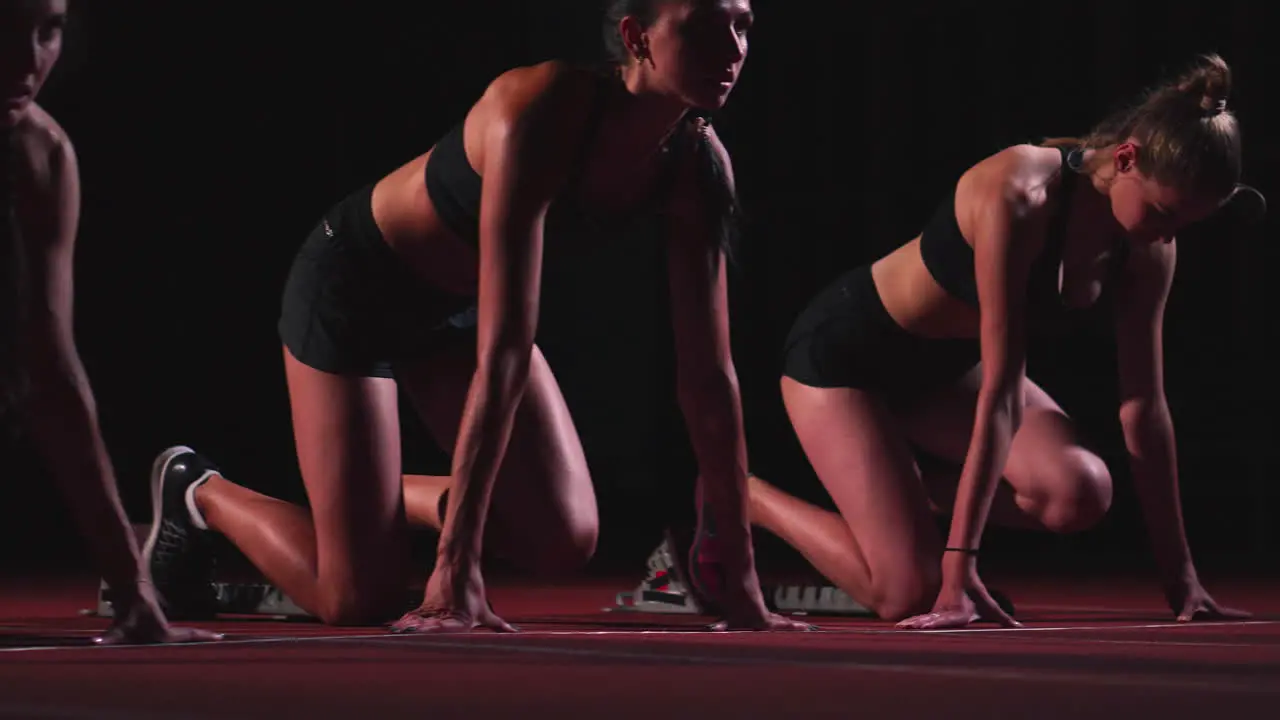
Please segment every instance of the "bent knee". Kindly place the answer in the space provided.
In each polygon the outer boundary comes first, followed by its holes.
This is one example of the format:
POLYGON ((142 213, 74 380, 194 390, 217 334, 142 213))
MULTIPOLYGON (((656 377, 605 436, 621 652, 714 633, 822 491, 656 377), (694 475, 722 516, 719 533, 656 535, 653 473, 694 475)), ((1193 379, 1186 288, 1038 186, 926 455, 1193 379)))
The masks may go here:
POLYGON ((405 598, 403 592, 393 601, 394 594, 387 588, 380 589, 347 586, 322 589, 315 613, 323 623, 333 626, 367 626, 380 624, 390 619, 396 610, 394 602, 405 598))
POLYGON ((598 515, 593 511, 572 512, 553 522, 542 524, 522 523, 523 529, 512 527, 506 529, 500 553, 527 571, 540 576, 560 576, 572 574, 582 570, 594 556, 598 544, 599 532, 598 515))
POLYGON ((532 560, 533 570, 542 575, 562 575, 571 574, 582 570, 594 556, 598 542, 599 529, 597 522, 576 522, 571 527, 563 528, 540 544, 532 560))
POLYGON ((941 572, 939 562, 930 562, 873 575, 870 602, 871 608, 881 620, 897 621, 926 612, 931 608, 941 586, 941 572))
POLYGON ((1113 491, 1112 479, 1108 468, 1101 458, 1087 450, 1076 448, 1066 454, 1061 462, 1056 464, 1053 477, 1048 485, 1053 489, 1046 505, 1042 520, 1050 530, 1065 533, 1082 531, 1093 527, 1103 519, 1111 506, 1113 491))

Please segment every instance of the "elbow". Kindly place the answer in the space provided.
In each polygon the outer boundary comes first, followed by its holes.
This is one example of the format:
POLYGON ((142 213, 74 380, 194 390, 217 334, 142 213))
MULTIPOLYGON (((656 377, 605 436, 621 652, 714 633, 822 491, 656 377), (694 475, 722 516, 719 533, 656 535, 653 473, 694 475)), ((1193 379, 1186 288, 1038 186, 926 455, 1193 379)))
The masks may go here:
POLYGON ((1119 413, 1119 420, 1127 448, 1132 452, 1148 443, 1156 433, 1171 425, 1170 411, 1163 396, 1152 396, 1142 395, 1128 398, 1121 402, 1119 413))
POLYGON ((1121 402, 1119 410, 1119 419, 1122 426, 1126 428, 1142 426, 1152 419, 1167 415, 1168 411, 1167 404, 1163 397, 1156 397, 1148 395, 1128 397, 1121 402))
POLYGON ((92 404, 92 397, 88 389, 88 382, 72 345, 40 333, 32 333, 20 359, 21 371, 28 385, 27 394, 38 402, 65 407, 70 400, 75 404, 92 404))
POLYGON ((1021 424, 1024 405, 1023 388, 1020 375, 1016 377, 998 377, 985 379, 978 398, 978 414, 1008 428, 1010 433, 1015 432, 1021 424))
POLYGON ((496 342, 478 356, 476 378, 494 397, 509 398, 517 398, 522 395, 528 383, 531 370, 534 345, 532 341, 517 341, 496 342))
POLYGON ((734 416, 739 390, 739 382, 733 367, 708 369, 699 371, 682 370, 677 377, 677 391, 680 404, 689 424, 704 433, 719 433, 732 432, 736 424, 734 416))
POLYGON ((479 331, 477 361, 477 371, 481 376, 521 383, 528 375, 532 362, 537 328, 536 315, 527 308, 505 309, 487 323, 482 319, 479 331))

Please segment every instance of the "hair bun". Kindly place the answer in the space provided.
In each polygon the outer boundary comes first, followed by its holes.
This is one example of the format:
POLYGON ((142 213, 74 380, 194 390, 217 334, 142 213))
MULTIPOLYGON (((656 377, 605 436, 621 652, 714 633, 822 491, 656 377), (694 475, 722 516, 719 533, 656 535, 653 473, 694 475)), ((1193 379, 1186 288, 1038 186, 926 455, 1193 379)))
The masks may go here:
POLYGON ((1229 66, 1222 57, 1216 54, 1206 54, 1199 57, 1199 62, 1182 75, 1175 84, 1177 91, 1186 94, 1189 100, 1193 100, 1206 117, 1214 117, 1226 111, 1232 83, 1232 74, 1229 66))

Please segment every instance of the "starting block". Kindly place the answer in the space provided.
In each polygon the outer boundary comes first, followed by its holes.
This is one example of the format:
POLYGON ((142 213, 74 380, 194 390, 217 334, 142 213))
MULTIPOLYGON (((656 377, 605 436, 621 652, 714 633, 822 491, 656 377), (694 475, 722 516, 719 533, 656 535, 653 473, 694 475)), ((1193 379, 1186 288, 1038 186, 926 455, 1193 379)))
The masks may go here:
POLYGON ((857 602, 840 588, 827 585, 779 585, 764 587, 766 602, 772 611, 800 615, 811 615, 865 617, 871 618, 877 616, 873 611, 857 602))
MULTIPOLYGON (((269 583, 233 582, 213 582, 215 602, 215 614, 222 615, 255 616, 282 621, 291 620, 318 621, 318 618, 297 605, 282 591, 269 583)), ((110 590, 104 581, 100 581, 96 608, 81 611, 83 615, 109 618, 114 616, 110 590)), ((407 588, 404 603, 405 612, 419 605, 422 599, 424 587, 407 588)))
POLYGON ((615 598, 615 606, 605 611, 626 611, 644 613, 675 614, 703 614, 703 610, 677 571, 669 540, 664 540, 650 555, 647 561, 647 577, 634 591, 618 593, 615 598))
MULTIPOLYGON (((706 614, 678 571, 670 541, 665 539, 647 560, 648 577, 633 591, 618 593, 615 598, 615 605, 605 611, 668 614, 706 614)), ((875 613, 857 602, 837 587, 825 585, 766 585, 761 588, 770 611, 795 615, 819 615, 865 617, 875 617, 875 613)))
MULTIPOLYGON (((634 590, 616 593, 614 606, 603 608, 608 612, 701 615, 706 613, 679 572, 671 542, 667 538, 652 552, 647 561, 647 577, 634 590)), ((818 584, 767 584, 762 586, 767 607, 774 612, 796 615, 875 617, 875 613, 859 603, 837 587, 818 584)), ((217 614, 259 616, 280 620, 316 620, 279 589, 268 583, 214 582, 217 614)), ((110 590, 104 581, 99 586, 96 608, 81 611, 86 615, 109 618, 114 616, 110 590)), ((422 588, 410 590, 405 607, 412 607, 420 601, 422 588)), ((993 595, 1007 611, 1013 612, 1011 603, 993 591, 993 595)))
MULTIPOLYGON (((275 619, 316 619, 298 606, 285 594, 270 584, 214 582, 216 609, 219 614, 265 616, 275 619)), ((110 590, 105 582, 100 582, 97 605, 89 614, 109 618, 114 616, 110 590)))
MULTIPOLYGON (((248 583, 214 582, 217 612, 221 614, 265 616, 275 619, 316 619, 299 607, 285 594, 270 584, 262 583, 248 583)), ((100 581, 96 606, 81 611, 82 615, 110 618, 114 616, 110 589, 104 581, 100 581)), ((148 524, 133 523, 131 527, 138 542, 143 543, 150 529, 148 524)))

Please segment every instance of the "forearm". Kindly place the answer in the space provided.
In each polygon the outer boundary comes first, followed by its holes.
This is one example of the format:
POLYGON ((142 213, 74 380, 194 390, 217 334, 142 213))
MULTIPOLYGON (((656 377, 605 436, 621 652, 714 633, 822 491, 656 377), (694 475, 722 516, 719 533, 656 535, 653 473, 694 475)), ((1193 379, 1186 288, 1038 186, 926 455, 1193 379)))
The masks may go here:
POLYGON ((78 361, 66 358, 37 364, 38 369, 32 373, 32 391, 24 407, 24 418, 45 465, 66 501, 103 578, 116 592, 129 592, 137 582, 140 570, 140 555, 138 545, 121 502, 111 460, 100 431, 94 399, 87 379, 78 361))
POLYGON ((457 436, 452 474, 454 482, 449 494, 449 503, 438 549, 439 559, 455 566, 478 563, 493 487, 508 446, 516 411, 527 386, 531 351, 504 351, 480 362, 473 377, 457 436))
POLYGON ((681 405, 698 465, 706 498, 716 524, 716 532, 729 543, 741 539, 749 549, 750 527, 747 506, 747 483, 748 463, 741 403, 738 383, 732 373, 717 371, 683 379, 679 391, 681 405))
MULTIPOLYGON (((1015 391, 983 392, 979 397, 973 432, 958 486, 947 547, 978 550, 986 526, 992 502, 1006 463, 1013 438, 1020 424, 1022 411, 1021 399, 1015 391)), ((944 557, 944 576, 947 581, 960 582, 964 576, 963 570, 967 569, 974 560, 972 555, 964 553, 947 553, 944 557)))
POLYGON ((1121 419, 1132 476, 1158 564, 1166 575, 1186 572, 1192 563, 1182 515, 1177 469, 1175 434, 1171 415, 1166 402, 1162 400, 1129 401, 1121 409, 1121 419))

